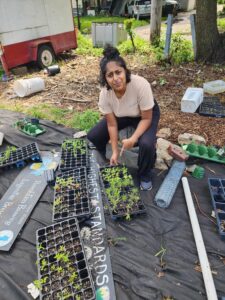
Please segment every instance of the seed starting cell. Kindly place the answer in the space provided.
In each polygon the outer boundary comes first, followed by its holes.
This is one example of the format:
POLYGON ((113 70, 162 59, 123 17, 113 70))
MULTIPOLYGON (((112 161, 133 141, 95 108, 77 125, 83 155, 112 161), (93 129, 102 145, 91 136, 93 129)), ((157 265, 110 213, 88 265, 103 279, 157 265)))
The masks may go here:
POLYGON ((221 239, 225 240, 225 179, 217 178, 209 178, 208 181, 209 188, 213 207, 216 215, 218 230, 219 228, 219 233, 221 237, 221 239))
POLYGON ((60 165, 59 169, 63 171, 81 167, 87 167, 88 165, 88 154, 87 141, 84 139, 68 139, 63 142, 61 150, 61 158, 60 165))
POLYGON ((55 185, 54 190, 53 217, 53 221, 57 221, 69 218, 70 217, 79 217, 88 216, 90 213, 90 203, 87 185, 87 172, 86 168, 76 168, 76 169, 64 172, 61 175, 57 176, 55 185))
POLYGON ((19 168, 25 166, 27 161, 36 161, 40 162, 42 161, 38 146, 36 143, 32 143, 27 145, 20 148, 17 148, 13 146, 11 148, 9 145, 5 151, 0 153, 0 168, 8 167, 13 165, 19 168))
POLYGON ((38 277, 36 284, 40 290, 40 300, 53 300, 70 299, 91 300, 95 299, 95 290, 93 281, 86 257, 77 221, 76 219, 70 219, 65 221, 39 229, 36 233, 37 243, 37 255, 38 277))

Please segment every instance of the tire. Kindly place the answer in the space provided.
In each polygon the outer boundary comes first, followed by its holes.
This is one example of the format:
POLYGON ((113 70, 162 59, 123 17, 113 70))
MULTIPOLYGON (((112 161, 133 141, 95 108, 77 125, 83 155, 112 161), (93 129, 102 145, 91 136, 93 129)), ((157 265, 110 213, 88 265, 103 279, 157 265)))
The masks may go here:
POLYGON ((43 69, 44 68, 50 66, 54 62, 55 58, 55 54, 51 46, 45 45, 41 45, 38 50, 37 63, 39 66, 39 67, 43 69))

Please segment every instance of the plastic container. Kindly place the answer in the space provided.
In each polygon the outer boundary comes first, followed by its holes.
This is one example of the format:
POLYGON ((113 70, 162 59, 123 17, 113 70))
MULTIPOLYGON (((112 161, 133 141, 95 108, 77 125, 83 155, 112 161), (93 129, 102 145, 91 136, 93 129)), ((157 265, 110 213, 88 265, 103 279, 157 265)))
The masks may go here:
POLYGON ((201 179, 204 177, 205 171, 203 167, 197 166, 196 167, 192 173, 192 175, 194 178, 201 179))
POLYGON ((63 143, 61 149, 62 147, 61 159, 59 169, 63 171, 74 169, 74 168, 87 167, 89 162, 88 159, 88 154, 87 141, 84 139, 66 139, 63 143))
POLYGON ((14 165, 17 167, 23 167, 26 163, 26 161, 35 161, 42 162, 42 160, 38 147, 36 143, 31 143, 31 144, 24 146, 20 148, 10 147, 5 151, 4 152, 0 152, 0 168, 9 167, 10 165, 14 165))
POLYGON ((225 116, 225 106, 219 103, 204 103, 204 100, 203 102, 200 106, 199 110, 199 114, 205 116, 215 117, 220 118, 224 118, 225 116))
POLYGON ((182 145, 182 148, 191 156, 208 160, 214 161, 218 163, 222 163, 225 164, 225 157, 222 156, 218 154, 218 150, 215 147, 211 146, 200 145, 193 143, 186 145, 182 145))
POLYGON ((35 78, 27 79, 23 79, 17 80, 14 84, 13 89, 14 87, 14 92, 20 97, 24 97, 40 91, 44 90, 45 86, 44 80, 41 78, 37 77, 35 78))
POLYGON ((208 184, 210 192, 212 204, 214 209, 217 221, 218 230, 221 237, 221 239, 225 240, 225 179, 219 178, 209 178, 208 180, 208 184))
POLYGON ((70 219, 70 220, 55 224, 37 230, 36 234, 37 246, 37 259, 38 275, 40 286, 40 300, 55 299, 76 299, 95 300, 95 291, 94 284, 89 267, 80 233, 80 230, 76 219, 70 219))
POLYGON ((55 185, 54 190, 55 190, 54 194, 53 213, 53 221, 57 221, 62 220, 73 217, 78 217, 76 218, 84 217, 88 217, 91 212, 89 196, 87 184, 87 168, 76 168, 76 169, 64 172, 57 176, 55 185))
POLYGON ((35 137, 38 135, 42 134, 46 132, 46 130, 39 125, 39 120, 37 119, 31 119, 31 120, 24 118, 26 119, 17 120, 19 121, 15 122, 14 127, 19 130, 28 135, 35 137))
POLYGON ((48 74, 48 76, 53 76, 59 73, 60 73, 60 67, 57 65, 52 65, 54 66, 50 66, 45 69, 44 73, 48 74))
POLYGON ((210 105, 213 104, 211 105, 217 104, 221 104, 220 101, 220 99, 216 96, 208 96, 203 98, 203 103, 201 104, 206 104, 210 105))
POLYGON ((215 80, 217 81, 213 81, 207 82, 203 84, 203 88, 205 93, 214 94, 221 93, 225 92, 225 81, 221 80, 215 80))
POLYGON ((146 213, 145 207, 140 197, 139 191, 137 189, 134 185, 132 177, 129 173, 127 168, 124 165, 123 167, 119 166, 113 166, 115 167, 109 166, 111 167, 104 167, 100 168, 101 182, 104 192, 105 197, 108 204, 110 214, 112 219, 115 220, 125 217, 128 221, 133 214, 133 216, 141 214, 146 213))
POLYGON ((185 93, 181 101, 181 111, 184 112, 190 113, 194 113, 202 102, 203 100, 203 89, 201 88, 188 88, 185 93))
POLYGON ((4 135, 4 133, 0 132, 0 146, 1 146, 3 141, 4 135))

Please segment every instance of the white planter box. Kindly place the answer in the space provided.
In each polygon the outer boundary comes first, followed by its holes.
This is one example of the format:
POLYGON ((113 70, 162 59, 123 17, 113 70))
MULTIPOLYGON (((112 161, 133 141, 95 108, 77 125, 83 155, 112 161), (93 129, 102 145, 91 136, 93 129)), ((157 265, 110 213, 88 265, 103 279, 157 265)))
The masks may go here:
POLYGON ((93 46, 96 47, 103 47, 108 44, 115 47, 121 42, 126 40, 127 38, 127 33, 124 28, 124 25, 121 23, 97 23, 93 22, 92 25, 92 38, 93 46))
POLYGON ((190 113, 194 113, 202 102, 203 100, 203 89, 201 88, 188 88, 185 93, 181 101, 181 111, 184 112, 190 113))

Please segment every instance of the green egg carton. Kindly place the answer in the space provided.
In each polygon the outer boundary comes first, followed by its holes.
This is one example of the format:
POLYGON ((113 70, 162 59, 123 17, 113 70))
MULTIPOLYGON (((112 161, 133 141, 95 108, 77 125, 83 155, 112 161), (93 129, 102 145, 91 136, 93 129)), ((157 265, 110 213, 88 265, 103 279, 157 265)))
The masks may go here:
POLYGON ((32 120, 27 119, 23 119, 21 120, 17 120, 19 121, 15 122, 14 127, 26 134, 30 136, 35 137, 47 131, 39 125, 39 122, 32 122, 32 120))
POLYGON ((182 147, 186 152, 188 154, 191 156, 195 157, 212 161, 225 164, 225 157, 222 156, 218 154, 218 149, 212 146, 199 145, 195 143, 190 143, 192 144, 184 145, 182 147))

